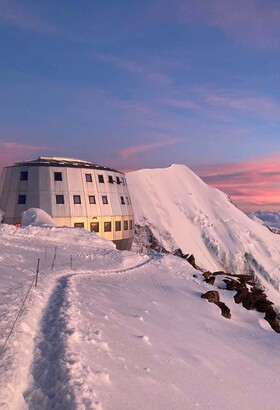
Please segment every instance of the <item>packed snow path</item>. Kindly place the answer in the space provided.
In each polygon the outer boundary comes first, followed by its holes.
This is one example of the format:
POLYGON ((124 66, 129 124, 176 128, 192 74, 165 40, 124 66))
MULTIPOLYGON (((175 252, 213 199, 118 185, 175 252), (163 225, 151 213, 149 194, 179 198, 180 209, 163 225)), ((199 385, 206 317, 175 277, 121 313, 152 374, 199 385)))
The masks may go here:
POLYGON ((69 326, 69 303, 67 299, 67 293, 69 280, 69 276, 64 276, 58 280, 58 284, 51 296, 47 307, 43 317, 40 331, 34 353, 34 360, 31 366, 34 384, 30 390, 25 393, 25 399, 29 408, 36 409, 76 409, 75 396, 70 385, 70 368, 72 361, 67 355, 67 339, 71 333, 69 326))

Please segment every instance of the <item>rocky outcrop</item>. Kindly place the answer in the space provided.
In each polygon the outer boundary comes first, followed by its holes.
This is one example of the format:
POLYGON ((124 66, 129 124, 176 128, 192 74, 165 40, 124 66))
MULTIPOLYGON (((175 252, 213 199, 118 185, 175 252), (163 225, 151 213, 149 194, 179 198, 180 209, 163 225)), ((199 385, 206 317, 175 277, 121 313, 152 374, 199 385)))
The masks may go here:
POLYGON ((206 299, 211 303, 213 303, 219 307, 221 311, 221 315, 228 319, 232 318, 231 317, 230 309, 226 306, 226 304, 220 301, 219 291, 209 291, 201 295, 201 298, 206 299))

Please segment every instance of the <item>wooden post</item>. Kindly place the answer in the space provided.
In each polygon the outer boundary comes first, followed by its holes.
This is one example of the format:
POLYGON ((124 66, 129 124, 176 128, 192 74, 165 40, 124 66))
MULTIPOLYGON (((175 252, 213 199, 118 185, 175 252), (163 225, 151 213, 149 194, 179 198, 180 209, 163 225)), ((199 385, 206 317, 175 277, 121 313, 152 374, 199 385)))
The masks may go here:
POLYGON ((52 270, 53 270, 55 261, 56 260, 57 246, 55 246, 55 250, 52 264, 51 269, 52 270))
POLYGON ((39 268, 40 263, 40 259, 38 259, 37 263, 37 267, 35 281, 35 287, 37 287, 38 280, 39 268))
POLYGON ((73 265, 72 261, 73 261, 72 255, 70 255, 70 260, 71 270, 73 270, 73 265))

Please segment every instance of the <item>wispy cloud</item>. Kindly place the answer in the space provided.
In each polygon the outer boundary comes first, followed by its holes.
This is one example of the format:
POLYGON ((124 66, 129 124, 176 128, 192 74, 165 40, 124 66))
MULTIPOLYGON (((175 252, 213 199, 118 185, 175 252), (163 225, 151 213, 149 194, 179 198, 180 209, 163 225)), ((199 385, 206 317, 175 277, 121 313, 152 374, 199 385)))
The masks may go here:
POLYGON ((49 34, 53 35, 57 34, 61 34, 61 30, 37 15, 32 11, 27 9, 23 4, 15 0, 0 0, 0 21, 2 20, 7 24, 23 29, 25 29, 45 34, 49 34))
POLYGON ((207 183, 220 189, 232 197, 232 199, 245 211, 262 209, 273 210, 280 210, 280 174, 279 170, 280 154, 275 156, 265 157, 245 162, 236 163, 214 164, 208 164, 191 166, 207 183))
POLYGON ((139 77, 152 84, 163 86, 165 85, 169 85, 173 83, 173 79, 164 73, 158 71, 151 67, 152 63, 147 64, 126 58, 111 54, 95 53, 91 53, 89 56, 90 59, 99 61, 104 62, 110 64, 119 69, 127 72, 132 75, 135 75, 139 77))
POLYGON ((23 150, 26 152, 30 152, 42 150, 47 150, 51 148, 44 146, 40 145, 24 144, 16 142, 12 142, 0 141, 0 148, 12 149, 13 150, 19 150, 17 149, 23 150))
POLYGON ((168 99, 163 101, 163 104, 173 107, 185 110, 191 110, 200 111, 204 108, 202 106, 195 102, 187 100, 181 99, 168 99))
POLYGON ((126 159, 131 156, 141 153, 151 151, 157 148, 165 147, 165 146, 177 144, 183 141, 181 140, 183 139, 176 138, 174 139, 164 141, 146 144, 128 147, 121 150, 120 154, 122 158, 126 159))
MULTIPOLYGON (((280 13, 280 3, 276 1, 258 0, 207 0, 203 1, 199 0, 174 0, 174 8, 176 8, 176 17, 180 22, 184 21, 190 24, 200 21, 201 22, 217 28, 224 32, 226 36, 241 43, 259 48, 271 49, 280 47, 280 27, 279 23, 280 13)), ((164 16, 169 19, 169 15, 164 16)), ((173 19, 175 13, 173 11, 173 19)))
POLYGON ((206 101, 209 105, 218 107, 231 109, 259 115, 259 116, 264 117, 270 119, 275 119, 279 120, 280 116, 280 106, 279 102, 270 98, 265 96, 261 96, 249 95, 249 91, 241 93, 234 93, 229 91, 225 91, 216 93, 206 92, 204 97, 206 101))

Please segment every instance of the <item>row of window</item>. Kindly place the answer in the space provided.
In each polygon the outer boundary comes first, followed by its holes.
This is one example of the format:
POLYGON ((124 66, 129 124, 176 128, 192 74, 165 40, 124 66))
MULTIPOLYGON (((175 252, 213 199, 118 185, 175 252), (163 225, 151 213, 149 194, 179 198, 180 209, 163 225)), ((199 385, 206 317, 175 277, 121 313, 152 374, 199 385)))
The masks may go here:
MULTIPOLYGON (((124 231, 127 231, 128 229, 132 230, 133 228, 133 221, 131 220, 124 220, 123 227, 124 231)), ((99 231, 99 222, 92 222, 90 225, 90 231, 98 233, 99 231)), ((111 221, 107 221, 105 222, 104 223, 104 232, 111 232, 112 230, 112 223, 111 221)), ((121 221, 115 221, 115 231, 121 231, 122 229, 122 225, 121 221)), ((80 222, 78 223, 74 223, 74 227, 79 228, 84 228, 84 223, 80 222)))
MULTIPOLYGON (((63 204, 65 203, 64 199, 64 195, 56 195, 56 204, 63 204)), ((19 195, 18 198, 18 204, 26 204, 26 195, 19 195)), ((76 204, 81 204, 81 196, 79 195, 73 195, 73 203, 76 204)), ((96 204, 96 200, 95 195, 90 195, 88 196, 89 202, 89 204, 96 204)), ((108 199, 107 195, 102 195, 102 203, 104 204, 108 204, 108 199)), ((123 196, 121 196, 120 199, 121 204, 125 205, 125 201, 123 196)), ((130 204, 130 200, 128 196, 127 198, 126 196, 127 204, 130 204)))
MULTIPOLYGON (((125 180, 123 177, 116 177, 116 180, 113 179, 113 176, 109 175, 108 178, 108 182, 110 183, 114 183, 126 185, 125 180)), ((28 171, 21 171, 20 176, 20 180, 23 181, 27 181, 28 179, 28 171)), ((54 181, 61 181, 63 180, 62 176, 62 172, 54 172, 54 181)), ((91 182, 93 181, 92 176, 92 174, 85 174, 85 178, 86 182, 91 182)), ((104 177, 101 173, 100 175, 99 173, 98 178, 99 183, 104 183, 104 177)))

